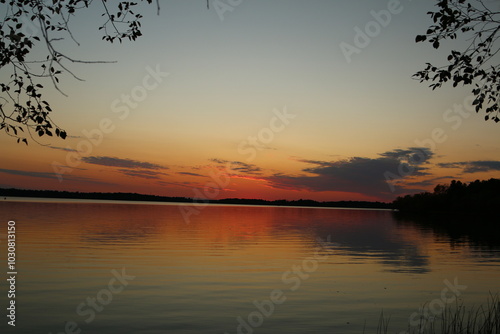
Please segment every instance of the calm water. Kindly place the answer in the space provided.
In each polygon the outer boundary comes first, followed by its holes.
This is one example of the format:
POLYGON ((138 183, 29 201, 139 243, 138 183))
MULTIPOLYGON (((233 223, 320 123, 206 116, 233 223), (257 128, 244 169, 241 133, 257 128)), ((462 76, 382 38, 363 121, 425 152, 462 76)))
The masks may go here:
POLYGON ((73 333, 151 333, 353 333, 374 332, 381 312, 391 316, 390 333, 398 333, 407 329, 409 319, 425 302, 431 302, 434 314, 439 315, 442 306, 456 295, 468 305, 485 303, 490 292, 500 292, 500 247, 474 242, 463 236, 451 236, 409 221, 397 221, 391 211, 236 206, 207 206, 186 224, 177 205, 115 204, 100 202, 2 202, 0 206, 0 260, 2 264, 2 277, 6 277, 6 234, 8 220, 16 220, 17 256, 16 329, 6 325, 7 287, 3 278, 0 292, 2 304, 0 333, 73 333), (442 290, 457 283, 454 294, 447 289, 443 300, 442 290))

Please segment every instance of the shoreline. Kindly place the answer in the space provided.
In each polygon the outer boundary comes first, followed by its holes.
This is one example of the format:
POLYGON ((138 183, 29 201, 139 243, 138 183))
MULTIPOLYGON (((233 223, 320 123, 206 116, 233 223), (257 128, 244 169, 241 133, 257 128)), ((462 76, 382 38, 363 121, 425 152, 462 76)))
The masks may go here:
POLYGON ((276 200, 272 201, 260 199, 252 199, 228 198, 215 200, 178 197, 172 197, 131 193, 91 193, 60 191, 44 190, 36 190, 10 189, 0 188, 0 198, 3 202, 8 198, 24 199, 34 201, 48 200, 75 201, 89 200, 98 201, 107 201, 115 203, 122 203, 131 204, 135 203, 154 204, 173 204, 199 206, 204 206, 208 204, 215 205, 234 205, 257 206, 288 207, 331 208, 366 209, 392 210, 392 204, 383 202, 357 201, 336 201, 322 202, 304 199, 296 200, 276 200))
POLYGON ((278 205, 232 203, 204 203, 182 202, 156 201, 126 200, 98 199, 91 199, 85 198, 81 199, 77 198, 55 198, 33 197, 10 197, 0 196, 0 202, 14 202, 19 203, 23 202, 36 203, 58 203, 65 204, 63 203, 92 204, 113 204, 136 205, 171 205, 204 207, 207 206, 231 206, 235 207, 239 206, 256 207, 266 207, 289 208, 320 209, 356 210, 385 211, 393 211, 393 209, 385 208, 379 208, 347 207, 315 206, 278 205))

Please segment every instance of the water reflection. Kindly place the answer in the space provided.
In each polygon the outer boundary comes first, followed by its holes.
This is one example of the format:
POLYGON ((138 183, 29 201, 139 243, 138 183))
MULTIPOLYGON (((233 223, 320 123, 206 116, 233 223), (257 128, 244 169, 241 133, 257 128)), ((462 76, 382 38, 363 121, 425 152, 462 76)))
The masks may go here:
POLYGON ((452 247, 469 246, 481 249, 500 250, 500 228, 498 224, 498 217, 484 216, 476 216, 440 214, 426 215, 404 214, 394 211, 393 216, 396 222, 402 226, 412 226, 424 231, 432 231, 439 238, 448 239, 452 247))
POLYGON ((373 259, 386 266, 388 271, 414 273, 425 273, 429 271, 427 255, 422 254, 418 245, 401 234, 395 236, 389 211, 363 210, 338 210, 303 208, 285 208, 221 206, 215 206, 203 211, 201 215, 192 218, 189 224, 182 220, 177 206, 146 206, 121 206, 118 218, 117 209, 113 204, 92 205, 92 219, 89 215, 88 205, 76 206, 72 209, 79 211, 78 216, 85 219, 85 233, 81 235, 81 242, 96 242, 102 244, 114 244, 147 243, 148 238, 154 238, 161 234, 164 242, 177 245, 176 240, 192 240, 207 249, 216 250, 211 254, 224 255, 223 249, 241 249, 265 244, 267 240, 297 242, 309 247, 314 247, 316 239, 330 236, 330 249, 332 253, 348 256, 355 262, 362 261, 367 258, 373 259))
MULTIPOLYGON (((377 324, 381 309, 401 312, 401 330, 405 329, 406 318, 425 301, 440 293, 444 279, 457 277, 469 287, 467 291, 469 298, 482 301, 489 290, 496 289, 500 262, 496 246, 477 242, 472 237, 454 236, 407 218, 394 217, 390 211, 236 206, 208 206, 186 224, 177 205, 132 205, 101 203, 45 203, 1 202, 0 217, 2 223, 12 219, 17 221, 19 246, 18 255, 22 270, 19 300, 25 311, 16 333, 61 332, 66 321, 76 321, 85 333, 129 332, 216 333, 236 333, 237 317, 247 315, 255 310, 253 300, 265 300, 275 288, 287 291, 287 299, 257 332, 262 333, 319 333, 333 330, 344 333, 361 333, 366 320, 367 330, 377 324), (88 296, 95 296, 111 278, 111 271, 122 268, 136 277, 124 291, 88 325, 74 310, 88 296), (283 275, 306 259, 320 255, 321 259, 295 292, 283 280, 283 275)), ((5 253, 0 252, 0 261, 5 262, 5 253)), ((6 294, 2 285, 0 295, 6 294)))

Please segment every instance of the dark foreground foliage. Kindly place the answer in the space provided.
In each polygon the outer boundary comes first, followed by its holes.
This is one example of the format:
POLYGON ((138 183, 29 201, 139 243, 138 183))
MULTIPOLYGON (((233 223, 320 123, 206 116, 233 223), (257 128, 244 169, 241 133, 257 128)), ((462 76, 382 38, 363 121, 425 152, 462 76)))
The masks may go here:
MULTIPOLYGON (((409 324, 407 330, 403 332, 399 331, 396 333, 417 334, 457 334, 461 333, 468 334, 496 334, 500 333, 500 300, 498 294, 490 294, 486 304, 477 306, 467 306, 460 302, 446 306, 442 312, 437 312, 431 315, 421 314, 420 319, 417 324, 409 324)), ((376 333, 378 334, 393 333, 390 329, 390 317, 385 317, 382 312, 376 333)))

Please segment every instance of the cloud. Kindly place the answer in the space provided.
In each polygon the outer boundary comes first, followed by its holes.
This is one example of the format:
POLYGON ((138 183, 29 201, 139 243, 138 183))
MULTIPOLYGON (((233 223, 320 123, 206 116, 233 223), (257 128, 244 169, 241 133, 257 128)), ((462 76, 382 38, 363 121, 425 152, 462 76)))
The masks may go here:
POLYGON ((399 160, 408 161, 412 161, 416 164, 428 163, 428 160, 433 157, 433 153, 430 149, 421 147, 411 147, 405 150, 401 149, 397 149, 379 154, 380 156, 399 160))
MULTIPOLYGON (((456 177, 448 176, 442 176, 444 177, 440 177, 429 179, 416 182, 407 182, 405 183, 407 186, 428 187, 437 185, 437 182, 448 179, 453 179, 456 177)), ((422 191, 426 191, 424 190, 422 189, 422 191)))
MULTIPOLYGON (((4 169, 0 169, 0 173, 4 173, 13 175, 17 175, 31 177, 49 179, 54 179, 59 180, 55 174, 51 172, 44 172, 26 171, 18 170, 4 169)), ((89 183, 105 185, 114 185, 114 183, 103 182, 90 178, 71 175, 63 175, 63 181, 72 181, 89 183)))
POLYGON ((163 166, 156 164, 129 159, 123 159, 114 157, 98 156, 91 156, 87 157, 82 157, 82 161, 91 164, 99 165, 103 166, 124 168, 131 169, 146 169, 153 170, 168 169, 168 167, 163 166))
POLYGON ((56 179, 56 177, 54 173, 50 172, 42 172, 26 171, 18 170, 4 169, 0 169, 0 172, 8 174, 32 177, 43 178, 56 179))
POLYGON ((224 165, 224 167, 226 167, 230 170, 236 172, 251 174, 261 174, 262 170, 261 168, 253 164, 250 164, 238 161, 231 161, 219 159, 210 159, 210 161, 214 162, 220 165, 224 165))
POLYGON ((59 147, 53 146, 49 146, 47 147, 55 150, 60 150, 68 152, 77 152, 76 150, 68 147, 68 148, 59 147))
POLYGON ((387 182, 389 174, 391 180, 419 176, 430 175, 425 166, 434 155, 428 148, 416 147, 411 147, 405 150, 399 149, 380 153, 378 158, 353 157, 348 159, 333 161, 300 160, 314 166, 303 169, 302 171, 313 175, 306 175, 292 176, 280 174, 276 174, 267 179, 273 187, 278 188, 300 190, 307 190, 316 192, 331 191, 349 192, 378 197, 392 198, 398 193, 410 191, 397 184, 393 185, 393 193, 387 182))
POLYGON ((114 167, 118 168, 117 172, 120 172, 125 175, 133 177, 137 177, 145 179, 160 179, 160 175, 169 175, 161 171, 169 169, 169 168, 161 165, 155 164, 148 162, 139 161, 130 159, 123 159, 114 157, 100 156, 91 156, 87 157, 83 157, 82 161, 87 163, 92 164, 109 167, 114 167))
POLYGON ((120 172, 126 175, 134 177, 138 177, 146 179, 160 179, 159 175, 168 175, 168 174, 151 170, 147 170, 127 169, 119 169, 120 172))
POLYGON ((170 185, 177 186, 186 187, 191 189, 198 188, 202 188, 203 186, 204 185, 190 182, 172 182, 162 181, 158 181, 157 184, 165 186, 172 186, 170 185))
POLYGON ((177 172, 177 174, 183 175, 194 176, 203 177, 205 176, 197 173, 185 172, 177 172))
POLYGON ((67 165, 62 165, 53 163, 53 166, 57 167, 61 169, 65 169, 69 171, 72 170, 88 170, 87 168, 71 167, 65 166, 67 165))
POLYGON ((437 164, 438 167, 445 168, 462 168, 464 173, 472 173, 483 172, 496 171, 500 171, 500 161, 466 161, 468 162, 463 162, 441 163, 437 164))

